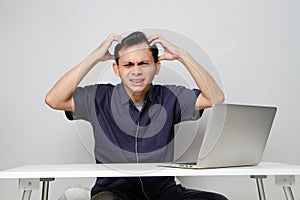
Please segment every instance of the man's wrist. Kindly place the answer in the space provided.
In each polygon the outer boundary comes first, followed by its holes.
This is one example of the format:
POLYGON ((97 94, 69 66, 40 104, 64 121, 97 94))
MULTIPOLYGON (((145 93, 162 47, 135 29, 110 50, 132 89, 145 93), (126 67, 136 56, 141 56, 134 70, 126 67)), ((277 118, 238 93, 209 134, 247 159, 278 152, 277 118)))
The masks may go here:
POLYGON ((185 62, 183 61, 189 58, 188 57, 191 55, 184 49, 179 49, 179 54, 177 60, 181 62, 185 62))
POLYGON ((101 58, 100 60, 98 54, 97 56, 95 52, 93 52, 87 56, 84 60, 84 64, 85 63, 88 65, 94 66, 95 65, 100 62, 101 62, 101 58))

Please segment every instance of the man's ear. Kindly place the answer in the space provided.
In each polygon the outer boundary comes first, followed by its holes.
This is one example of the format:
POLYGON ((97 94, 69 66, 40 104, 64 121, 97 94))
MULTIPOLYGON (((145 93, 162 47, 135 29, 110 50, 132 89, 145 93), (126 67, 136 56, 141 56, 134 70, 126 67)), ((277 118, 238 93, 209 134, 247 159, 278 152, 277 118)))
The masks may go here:
POLYGON ((155 75, 158 75, 160 71, 161 64, 159 60, 155 65, 156 65, 156 71, 155 75))
POLYGON ((112 64, 114 72, 116 76, 120 76, 119 73, 119 67, 117 63, 113 63, 113 66, 112 64))

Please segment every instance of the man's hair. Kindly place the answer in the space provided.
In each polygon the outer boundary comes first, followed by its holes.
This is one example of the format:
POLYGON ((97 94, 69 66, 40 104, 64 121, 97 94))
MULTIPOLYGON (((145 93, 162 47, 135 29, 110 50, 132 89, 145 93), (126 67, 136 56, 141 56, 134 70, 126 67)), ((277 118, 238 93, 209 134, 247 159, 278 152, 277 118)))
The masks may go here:
POLYGON ((121 43, 117 44, 114 50, 114 55, 116 63, 119 64, 119 52, 122 48, 126 48, 139 44, 144 43, 148 44, 149 47, 154 59, 154 62, 157 63, 158 61, 158 49, 156 45, 150 46, 150 44, 147 39, 146 35, 143 32, 137 31, 130 34, 124 38, 122 39, 121 43))

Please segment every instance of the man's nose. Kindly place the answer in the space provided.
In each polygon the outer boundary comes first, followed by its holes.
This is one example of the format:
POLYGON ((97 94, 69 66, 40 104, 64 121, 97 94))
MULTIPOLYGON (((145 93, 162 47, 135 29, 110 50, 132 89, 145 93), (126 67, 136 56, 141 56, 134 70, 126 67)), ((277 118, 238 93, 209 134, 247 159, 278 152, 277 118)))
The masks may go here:
POLYGON ((137 74, 141 74, 142 73, 141 66, 137 63, 135 63, 133 67, 132 73, 137 74))

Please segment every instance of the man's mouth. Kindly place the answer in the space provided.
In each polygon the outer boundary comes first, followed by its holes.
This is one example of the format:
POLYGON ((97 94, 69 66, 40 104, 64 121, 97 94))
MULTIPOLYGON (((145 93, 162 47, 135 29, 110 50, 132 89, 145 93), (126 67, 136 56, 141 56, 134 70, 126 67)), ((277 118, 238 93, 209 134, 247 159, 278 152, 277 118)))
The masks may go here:
POLYGON ((146 79, 142 78, 139 78, 137 79, 130 79, 131 82, 136 84, 141 83, 146 79))

